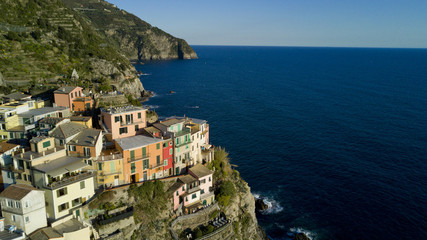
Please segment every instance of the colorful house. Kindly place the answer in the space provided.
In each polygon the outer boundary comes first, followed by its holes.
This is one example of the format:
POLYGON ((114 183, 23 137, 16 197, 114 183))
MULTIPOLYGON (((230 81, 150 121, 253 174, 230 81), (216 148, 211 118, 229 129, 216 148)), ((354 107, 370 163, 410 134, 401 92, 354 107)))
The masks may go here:
POLYGON ((101 109, 101 124, 105 131, 112 136, 112 139, 116 139, 125 138, 137 135, 142 134, 142 129, 146 127, 147 124, 146 119, 146 111, 148 110, 141 107, 130 106, 125 107, 116 108, 108 109, 101 109))
POLYGON ((55 138, 55 144, 59 146, 63 146, 73 139, 75 137, 81 132, 87 128, 83 125, 76 123, 72 122, 68 122, 57 126, 56 128, 51 131, 50 131, 49 135, 55 138))
POLYGON ((73 109, 73 104, 75 99, 84 96, 82 92, 83 89, 81 87, 73 86, 64 86, 66 87, 61 87, 55 91, 54 92, 54 97, 56 106, 69 107, 67 108, 73 109))
POLYGON ((155 127, 152 126, 144 128, 144 134, 148 136, 159 138, 163 138, 163 160, 164 164, 163 173, 163 177, 169 176, 173 176, 174 175, 173 160, 173 151, 174 149, 173 144, 173 140, 169 137, 171 136, 164 136, 164 135, 161 130, 155 127))
POLYGON ((189 174, 183 176, 178 178, 177 182, 169 189, 169 193, 173 195, 173 207, 175 211, 184 211, 184 213, 191 213, 195 210, 200 208, 204 206, 212 204, 214 201, 214 193, 212 190, 212 178, 213 172, 208 169, 204 166, 200 164, 198 164, 188 170, 189 174))
POLYGON ((72 111, 81 112, 92 109, 93 107, 93 102, 92 98, 88 97, 78 97, 74 99, 72 105, 72 111))
POLYGON ((98 186, 102 186, 105 188, 122 185, 130 181, 125 181, 124 172, 123 166, 124 166, 123 154, 118 151, 119 150, 114 149, 110 149, 102 151, 101 155, 94 161, 97 172, 97 176, 98 186))
POLYGON ((164 163, 162 159, 163 149, 163 141, 164 140, 140 135, 131 137, 118 139, 116 141, 116 147, 123 155, 123 162, 124 176, 127 183, 131 183, 144 181, 159 178, 163 176, 163 171, 164 163))
POLYGON ((209 143, 209 125, 206 120, 190 118, 186 122, 186 126, 191 129, 191 142, 192 140, 191 149, 192 147, 191 154, 191 159, 195 161, 193 164, 210 162, 214 157, 214 150, 209 143))
POLYGON ((93 126, 92 121, 92 117, 88 116, 72 116, 68 119, 72 120, 70 121, 76 123, 86 126, 88 128, 92 128, 93 126))
POLYGON ((174 118, 158 123, 152 125, 165 133, 164 135, 171 138, 173 141, 174 149, 173 154, 174 152, 174 166, 175 170, 174 174, 177 175, 182 174, 186 172, 188 167, 191 166, 191 159, 190 155, 191 147, 191 138, 190 136, 191 132, 190 128, 185 127, 185 119, 178 119, 174 118))

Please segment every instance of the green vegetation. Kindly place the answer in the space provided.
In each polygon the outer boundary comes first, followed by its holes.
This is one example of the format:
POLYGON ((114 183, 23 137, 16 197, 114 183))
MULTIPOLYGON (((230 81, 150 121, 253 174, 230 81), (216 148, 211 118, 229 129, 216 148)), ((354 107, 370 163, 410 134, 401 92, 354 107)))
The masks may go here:
POLYGON ((89 204, 89 208, 92 209, 102 209, 109 210, 114 209, 113 207, 114 203, 113 205, 111 202, 114 198, 114 192, 112 191, 106 191, 108 192, 104 192, 101 194, 89 204))
POLYGON ((134 98, 133 96, 129 94, 130 95, 126 95, 126 99, 127 98, 129 103, 135 106, 142 106, 142 104, 139 100, 134 98))
POLYGON ((136 222, 141 222, 144 224, 153 224, 156 219, 161 211, 166 209, 167 201, 167 196, 164 187, 164 183, 160 181, 152 181, 146 182, 139 186, 135 185, 131 185, 128 191, 129 196, 135 198, 135 210, 134 217, 136 222))

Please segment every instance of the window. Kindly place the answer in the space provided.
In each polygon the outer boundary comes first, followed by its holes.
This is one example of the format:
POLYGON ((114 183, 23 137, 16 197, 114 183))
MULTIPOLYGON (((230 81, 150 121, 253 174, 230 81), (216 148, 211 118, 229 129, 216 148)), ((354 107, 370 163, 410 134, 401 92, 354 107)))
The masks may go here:
POLYGON ((29 162, 25 162, 26 168, 26 169, 30 169, 30 163, 29 162))
POLYGON ((28 201, 25 202, 25 206, 26 208, 30 207, 30 202, 28 201))
POLYGON ((167 146, 166 143, 163 143, 163 147, 165 148, 167 146))
POLYGON ((84 150, 84 155, 87 156, 91 156, 90 149, 91 148, 85 147, 84 150))
POLYGON ((176 191, 176 196, 179 196, 179 191, 176 191))
POLYGON ((169 154, 172 155, 173 154, 173 150, 172 147, 169 151, 169 154))
POLYGON ((182 191, 185 191, 185 186, 182 186, 182 191))
POLYGON ((73 98, 73 93, 71 93, 71 98, 73 98))
POLYGON ((173 126, 172 127, 171 125, 170 130, 173 131, 173 126))
POLYGON ((160 148, 160 143, 157 143, 156 145, 156 149, 159 150, 160 148))
POLYGON ((67 188, 65 187, 63 188, 62 188, 58 190, 57 191, 57 197, 59 197, 63 196, 67 194, 67 188))
POLYGON ((156 158, 157 162, 157 165, 160 165, 160 156, 159 154, 156 158))
POLYGON ((209 177, 209 182, 211 182, 211 177, 209 177))
POLYGON ((19 209, 21 208, 21 203, 17 201, 16 203, 15 201, 16 208, 20 208, 19 209))
POLYGON ((135 167, 136 169, 135 164, 136 163, 132 163, 131 166, 131 173, 135 173, 135 167))
POLYGON ((203 188, 201 191, 201 194, 204 194, 205 193, 203 188))
POLYGON ((172 146, 172 141, 170 141, 169 144, 169 146, 172 146))
POLYGON ((167 166, 168 164, 167 160, 164 160, 164 166, 167 166))
POLYGON ((149 167, 149 160, 143 160, 143 170, 150 168, 149 167))
POLYGON ((102 163, 98 163, 98 167, 99 171, 102 171, 102 163))
POLYGON ((80 184, 80 189, 84 189, 85 187, 85 181, 81 181, 80 184))
POLYGON ((119 134, 121 134, 128 133, 127 128, 128 127, 122 127, 124 128, 119 128, 119 134))
POLYGON ((8 200, 7 202, 7 206, 11 208, 13 208, 13 201, 12 200, 8 200))
POLYGON ((10 139, 14 138, 13 135, 13 133, 11 131, 9 134, 9 138, 12 138, 10 139))
POLYGON ((139 125, 135 125, 135 131, 139 131, 139 125))
POLYGON ((205 184, 206 183, 206 179, 204 179, 200 181, 202 182, 200 183, 205 184))
POLYGON ((68 202, 63 204, 62 204, 58 206, 58 211, 61 212, 69 208, 69 203, 68 202))
POLYGON ((25 218, 25 222, 28 223, 30 222, 29 216, 26 216, 25 218))
POLYGON ((69 151, 76 151, 76 146, 72 145, 69 146, 69 151))
POLYGON ((193 199, 197 198, 197 194, 193 194, 192 196, 192 200, 193 199))
POLYGON ((72 201, 72 207, 74 207, 82 203, 82 200, 80 196, 79 198, 77 198, 73 200, 72 201))
POLYGON ((12 221, 15 222, 16 222, 16 219, 15 215, 12 215, 12 221))
POLYGON ((138 119, 142 118, 141 117, 141 113, 139 111, 138 115, 138 119))
POLYGON ((115 116, 115 122, 119 122, 120 121, 120 117, 119 116, 115 116))
POLYGON ((43 143, 43 148, 46 148, 51 146, 51 142, 49 141, 47 141, 43 143))
POLYGON ((188 202, 188 196, 185 197, 186 202, 188 202))

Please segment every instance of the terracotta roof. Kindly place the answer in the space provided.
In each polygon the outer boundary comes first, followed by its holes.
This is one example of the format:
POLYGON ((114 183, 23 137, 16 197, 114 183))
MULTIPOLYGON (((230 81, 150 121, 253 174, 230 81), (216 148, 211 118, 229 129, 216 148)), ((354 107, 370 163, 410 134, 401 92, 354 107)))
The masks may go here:
POLYGON ((16 200, 20 200, 26 196, 29 193, 34 190, 39 190, 31 186, 22 184, 13 184, 6 188, 4 191, 0 193, 0 197, 2 197, 16 200))
POLYGON ((201 164, 197 164, 189 169, 189 171, 193 173, 197 178, 201 178, 205 176, 213 174, 213 172, 208 169, 208 168, 201 164))
POLYGON ((18 146, 20 145, 3 142, 0 142, 0 154, 2 154, 18 146))

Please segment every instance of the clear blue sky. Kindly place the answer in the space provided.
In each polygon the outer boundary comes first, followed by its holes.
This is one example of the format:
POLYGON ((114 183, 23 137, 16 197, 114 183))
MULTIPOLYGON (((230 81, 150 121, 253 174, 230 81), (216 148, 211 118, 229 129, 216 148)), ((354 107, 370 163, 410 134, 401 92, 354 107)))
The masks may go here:
POLYGON ((354 47, 404 47, 427 48, 427 0, 267 0, 263 1, 246 0, 107 0, 118 7, 134 14, 151 24, 175 36, 185 39, 190 45, 252 45, 275 46, 331 46, 354 47))

